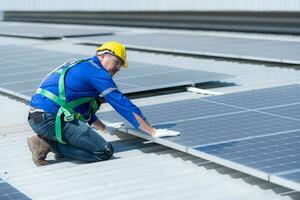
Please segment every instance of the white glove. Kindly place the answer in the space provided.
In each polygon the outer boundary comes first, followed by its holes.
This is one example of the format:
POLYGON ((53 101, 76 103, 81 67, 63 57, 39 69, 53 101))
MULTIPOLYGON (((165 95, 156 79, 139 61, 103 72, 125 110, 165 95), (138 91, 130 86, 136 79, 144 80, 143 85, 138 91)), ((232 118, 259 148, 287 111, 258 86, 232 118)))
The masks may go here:
POLYGON ((152 136, 156 138, 162 137, 175 136, 181 135, 180 134, 180 132, 170 130, 166 129, 155 129, 155 134, 152 136))
POLYGON ((118 123, 114 123, 106 124, 105 127, 104 133, 107 133, 113 135, 117 133, 119 128, 121 128, 124 124, 121 122, 116 122, 118 123))

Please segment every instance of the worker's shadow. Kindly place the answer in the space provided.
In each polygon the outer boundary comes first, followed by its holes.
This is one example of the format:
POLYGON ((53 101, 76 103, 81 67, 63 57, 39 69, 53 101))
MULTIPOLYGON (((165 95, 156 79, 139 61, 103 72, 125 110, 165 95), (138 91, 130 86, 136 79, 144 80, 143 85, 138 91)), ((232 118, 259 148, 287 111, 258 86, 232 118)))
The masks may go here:
MULTIPOLYGON (((120 159, 122 157, 114 155, 117 154, 122 153, 128 151, 135 150, 139 150, 145 153, 152 153, 143 150, 148 148, 146 147, 150 147, 156 145, 155 143, 149 142, 147 140, 134 136, 127 134, 129 133, 122 132, 118 132, 114 135, 120 139, 114 141, 110 141, 110 142, 114 148, 114 150, 115 154, 107 161, 111 160, 120 159)), ((55 160, 52 156, 48 161, 51 164, 56 164, 64 162, 70 162, 76 164, 86 164, 87 162, 78 161, 71 158, 62 157, 55 160)), ((164 124, 154 125, 155 128, 160 129, 169 129, 176 126, 176 123, 168 123, 164 124)))
MULTIPOLYGON (((147 141, 141 138, 140 138, 133 136, 132 137, 121 140, 112 141, 110 142, 112 145, 114 149, 114 154, 109 160, 99 161, 101 162, 105 162, 118 159, 122 159, 122 155, 125 154, 130 151, 137 150, 143 151, 143 147, 144 148, 150 147, 154 145, 154 143, 147 143, 147 141)), ((67 162, 75 164, 87 164, 90 162, 85 162, 77 160, 71 158, 63 157, 56 159, 54 159, 54 155, 52 153, 47 159, 47 160, 51 165, 60 163, 67 162)))

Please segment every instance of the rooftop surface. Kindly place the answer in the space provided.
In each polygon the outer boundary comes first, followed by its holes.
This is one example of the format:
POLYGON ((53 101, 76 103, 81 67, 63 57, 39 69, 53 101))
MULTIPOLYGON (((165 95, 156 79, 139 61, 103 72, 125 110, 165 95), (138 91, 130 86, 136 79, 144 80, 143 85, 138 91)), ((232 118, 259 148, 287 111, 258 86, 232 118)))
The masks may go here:
MULTIPOLYGON (((0 100, 1 117, 0 124, 0 177, 33 199, 147 199, 213 199, 217 200, 248 199, 268 199, 272 200, 287 199, 300 199, 300 193, 259 179, 248 175, 210 162, 133 136, 122 134, 115 136, 103 135, 107 140, 111 141, 116 150, 114 158, 107 161, 87 164, 72 160, 64 159, 53 161, 53 154, 49 154, 48 158, 53 164, 43 167, 36 167, 31 159, 31 154, 27 146, 26 138, 35 134, 27 124, 26 120, 28 109, 27 105, 13 98, 1 95, 0 100)), ((283 65, 264 63, 241 62, 226 60, 202 58, 134 51, 128 51, 128 60, 133 61, 142 61, 147 63, 156 64, 230 74, 234 74, 237 76, 224 81, 226 87, 209 88, 214 91, 229 93, 296 83, 300 83, 300 66, 283 65)), ((42 40, 8 37, 0 37, 0 44, 14 44, 52 50, 82 54, 84 56, 93 56, 96 46, 90 46, 75 44, 67 40, 42 40)), ((132 100, 139 106, 189 99, 203 95, 187 92, 176 93, 136 99, 132 100)), ((300 40, 300 37, 292 36, 268 35, 220 32, 216 33, 210 32, 197 31, 197 34, 216 34, 231 35, 238 37, 275 38, 279 40, 300 40)), ((146 31, 148 29, 130 29, 113 27, 115 30, 146 31)), ((110 106, 106 105, 101 107, 101 111, 111 110, 110 106)))

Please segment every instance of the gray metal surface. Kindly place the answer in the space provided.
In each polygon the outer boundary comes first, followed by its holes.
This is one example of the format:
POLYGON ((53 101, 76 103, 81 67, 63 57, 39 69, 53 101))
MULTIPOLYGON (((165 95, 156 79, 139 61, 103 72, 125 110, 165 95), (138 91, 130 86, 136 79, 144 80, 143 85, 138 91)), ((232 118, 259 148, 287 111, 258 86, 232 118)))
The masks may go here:
POLYGON ((300 64, 300 42, 284 41, 260 39, 235 38, 233 37, 207 36, 190 34, 168 33, 142 33, 138 34, 128 34, 108 36, 100 36, 80 37, 73 40, 83 43, 99 45, 100 44, 110 40, 117 40, 125 44, 127 48, 143 50, 148 50, 160 52, 177 53, 183 54, 198 55, 229 58, 240 59, 285 63, 296 64, 300 64))
MULTIPOLYGON (((11 45, 9 46, 2 46, 0 50, 0 87, 29 97, 33 95, 44 77, 52 70, 68 60, 76 58, 78 59, 84 57, 81 55, 72 54, 53 51, 11 45)), ((204 71, 184 69, 159 65, 148 64, 139 62, 129 62, 130 68, 127 70, 121 70, 114 78, 116 83, 121 91, 126 94, 131 93, 181 86, 183 86, 213 81, 218 81, 222 79, 232 77, 231 75, 204 71)))
POLYGON ((82 28, 67 27, 50 25, 43 25, 23 24, 19 23, 15 24, 4 23, 0 23, 0 35, 5 36, 24 37, 28 38, 47 39, 58 39, 64 37, 75 37, 82 36, 109 35, 113 34, 112 31, 105 31, 100 29, 82 28))
POLYGON ((288 185, 290 189, 291 188, 292 188, 298 191, 300 190, 300 184, 299 186, 300 178, 300 173, 299 169, 294 171, 280 175, 274 175, 270 176, 270 180, 275 183, 277 184, 284 185, 288 185))
MULTIPOLYGON (((287 172, 279 174, 271 175, 269 178, 271 182, 276 184, 283 185, 284 185, 297 191, 300 191, 300 183, 299 185, 300 179, 300 170, 298 169, 296 170, 292 170, 289 172, 287 172)), ((297 146, 299 144, 298 142, 297 146)), ((292 163, 290 164, 295 164, 293 163, 292 163)))
POLYGON ((14 187, 0 178, 0 199, 3 200, 30 200, 30 198, 26 196, 26 195, 22 193, 14 187))
MULTIPOLYGON (((130 128, 129 133, 149 139, 161 144, 201 157, 267 180, 271 174, 297 169, 300 169, 300 157, 297 152, 299 150, 297 145, 299 137, 300 120, 296 117, 300 115, 300 109, 297 109, 300 102, 300 85, 296 84, 284 86, 250 91, 220 96, 204 98, 200 98, 196 100, 187 100, 166 104, 154 105, 141 108, 145 116, 149 116, 148 121, 157 128, 165 128, 180 131, 181 135, 177 137, 172 137, 153 139, 130 128), (282 108, 285 112, 281 114, 282 108), (291 115, 288 111, 292 111, 291 115)), ((118 121, 123 120, 115 115, 116 113, 108 113, 98 114, 99 118, 108 121, 118 121)))
POLYGON ((174 1, 162 4, 160 1, 151 1, 151 7, 148 1, 144 1, 151 10, 140 9, 141 12, 136 12, 136 3, 129 1, 121 6, 116 2, 117 9, 123 9, 130 12, 110 12, 115 9, 103 10, 103 7, 94 2, 89 5, 93 10, 99 6, 100 11, 92 12, 79 12, 76 10, 81 9, 81 5, 71 5, 77 8, 65 7, 60 11, 54 11, 48 10, 50 5, 44 5, 48 11, 23 11, 20 4, 20 9, 16 9, 16 5, 11 5, 14 11, 5 11, 3 14, 4 21, 14 21, 52 23, 81 24, 117 26, 157 28, 182 29, 219 30, 226 31, 266 33, 300 34, 299 23, 298 0, 291 0, 288 4, 286 0, 275 1, 277 3, 263 4, 259 1, 254 2, 252 0, 242 4, 230 1, 224 2, 219 6, 219 2, 203 1, 188 1, 183 8, 180 1, 174 1), (290 10, 294 12, 278 12, 279 10, 284 11, 290 10), (272 5, 272 11, 269 9, 272 5), (157 11, 153 12, 155 7, 157 11), (126 8, 127 5, 131 8, 126 8), (237 10, 233 11, 235 7, 237 10), (91 4, 97 4, 96 6, 91 4))
MULTIPOLYGON (((120 140, 113 145, 118 150, 114 155, 115 159, 97 163, 83 164, 73 160, 62 159, 57 161, 53 161, 53 154, 49 155, 47 159, 54 163, 48 166, 39 168, 33 164, 30 152, 26 143, 26 138, 34 134, 26 122, 28 107, 22 103, 0 95, 0 108, 1 112, 0 123, 0 177, 7 181, 34 199, 57 199, 72 200, 93 199, 97 200, 128 199, 132 200, 151 199, 188 199, 223 200, 241 199, 246 200, 292 200, 299 199, 300 195, 288 189, 220 165, 206 161, 190 155, 156 144, 149 146, 148 142, 140 142, 134 138, 130 140, 124 138, 127 134, 120 134, 120 140)), ((298 82, 300 76, 297 70, 275 67, 267 67, 263 65, 228 62, 217 60, 206 60, 163 54, 155 54, 133 51, 128 51, 128 57, 145 62, 185 68, 191 68, 233 74, 238 75, 229 81, 237 83, 236 87, 223 87, 211 89, 215 91, 230 93, 253 89, 270 87, 298 82)), ((61 51, 83 53, 94 52, 94 46, 75 45, 66 40, 58 42, 40 41, 21 38, 1 37, 0 43, 37 46, 50 49, 60 49, 61 51)), ((187 92, 177 93, 150 97, 132 100, 138 105, 147 105, 193 98, 198 95, 187 92)), ((101 134, 109 141, 117 137, 101 134)), ((102 110, 107 106, 103 105, 102 110)))

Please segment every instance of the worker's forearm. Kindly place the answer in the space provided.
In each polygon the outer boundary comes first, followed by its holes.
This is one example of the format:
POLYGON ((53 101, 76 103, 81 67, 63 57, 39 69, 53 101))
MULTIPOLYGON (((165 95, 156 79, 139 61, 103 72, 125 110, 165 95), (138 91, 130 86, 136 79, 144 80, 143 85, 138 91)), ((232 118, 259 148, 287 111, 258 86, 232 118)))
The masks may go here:
POLYGON ((145 132, 151 135, 154 135, 155 133, 155 128, 154 128, 150 125, 142 118, 138 115, 134 113, 134 115, 139 124, 139 128, 145 132))
POLYGON ((98 118, 93 124, 92 122, 92 126, 98 130, 103 131, 105 130, 105 124, 101 122, 103 121, 100 121, 98 118))

